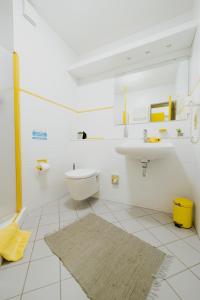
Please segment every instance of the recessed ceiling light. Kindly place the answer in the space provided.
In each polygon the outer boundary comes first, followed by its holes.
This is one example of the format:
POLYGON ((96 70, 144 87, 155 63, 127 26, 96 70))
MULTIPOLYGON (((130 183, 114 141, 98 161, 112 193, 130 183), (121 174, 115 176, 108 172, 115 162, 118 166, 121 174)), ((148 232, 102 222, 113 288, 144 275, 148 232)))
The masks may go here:
POLYGON ((171 48, 172 46, 172 44, 168 44, 164 46, 167 48, 171 48))
POLYGON ((147 55, 151 53, 151 52, 152 51, 148 50, 146 51, 145 52, 146 56, 147 55))

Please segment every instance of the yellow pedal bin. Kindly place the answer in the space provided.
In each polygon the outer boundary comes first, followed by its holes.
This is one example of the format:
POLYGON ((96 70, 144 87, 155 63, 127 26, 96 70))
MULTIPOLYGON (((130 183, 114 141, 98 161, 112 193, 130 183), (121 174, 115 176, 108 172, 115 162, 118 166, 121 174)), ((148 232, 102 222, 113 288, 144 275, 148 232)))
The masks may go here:
POLYGON ((185 198, 176 198, 173 203, 173 219, 175 226, 182 228, 191 228, 192 226, 192 220, 193 206, 193 201, 185 198))

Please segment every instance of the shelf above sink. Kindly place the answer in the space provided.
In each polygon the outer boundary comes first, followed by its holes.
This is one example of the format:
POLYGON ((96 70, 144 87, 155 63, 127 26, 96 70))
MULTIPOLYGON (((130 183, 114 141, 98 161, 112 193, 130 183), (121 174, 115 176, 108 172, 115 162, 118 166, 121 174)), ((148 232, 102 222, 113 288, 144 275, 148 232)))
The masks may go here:
POLYGON ((153 143, 135 142, 129 141, 120 145, 115 148, 118 153, 126 156, 138 161, 151 161, 164 158, 165 157, 170 154, 170 153, 174 147, 172 143, 162 141, 157 143, 153 143))

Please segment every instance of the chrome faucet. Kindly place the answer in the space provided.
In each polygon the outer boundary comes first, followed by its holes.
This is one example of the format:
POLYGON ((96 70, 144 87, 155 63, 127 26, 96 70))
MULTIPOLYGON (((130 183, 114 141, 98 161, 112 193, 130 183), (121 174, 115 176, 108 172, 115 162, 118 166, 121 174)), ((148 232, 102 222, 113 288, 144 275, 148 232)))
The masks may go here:
POLYGON ((143 134, 143 139, 146 144, 148 141, 148 133, 147 129, 144 129, 143 134))

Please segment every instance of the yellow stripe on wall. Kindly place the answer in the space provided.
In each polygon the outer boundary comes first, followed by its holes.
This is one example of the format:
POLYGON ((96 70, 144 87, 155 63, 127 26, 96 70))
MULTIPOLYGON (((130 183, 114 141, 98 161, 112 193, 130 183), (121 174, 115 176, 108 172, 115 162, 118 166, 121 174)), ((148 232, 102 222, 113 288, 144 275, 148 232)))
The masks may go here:
POLYGON ((15 133, 15 154, 16 174, 16 212, 18 213, 21 211, 22 207, 22 185, 21 158, 21 138, 20 117, 20 91, 19 86, 20 88, 19 67, 19 59, 18 55, 14 51, 13 56, 13 70, 14 90, 14 113, 15 133))
POLYGON ((25 89, 20 88, 20 90, 21 92, 32 96, 42 101, 44 101, 50 104, 52 104, 67 110, 77 113, 82 114, 80 113, 85 113, 98 111, 105 110, 109 110, 114 108, 114 106, 104 106, 95 108, 87 109, 81 109, 79 110, 64 104, 60 103, 56 101, 43 96, 37 94, 33 92, 29 91, 25 89))
POLYGON ((92 112, 104 110, 109 110, 114 108, 114 106, 103 106, 105 107, 100 107, 88 109, 83 110, 79 110, 76 112, 80 114, 81 113, 83 113, 92 112))
POLYGON ((65 109, 68 110, 72 111, 77 113, 78 111, 75 109, 71 107, 64 104, 62 104, 58 102, 55 101, 43 96, 41 96, 33 92, 23 89, 20 88, 20 91, 24 93, 32 96, 42 101, 44 101, 50 104, 52 104, 65 109))

